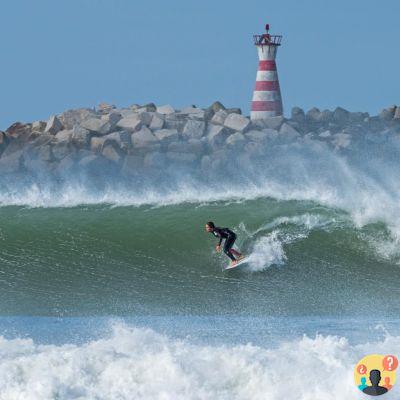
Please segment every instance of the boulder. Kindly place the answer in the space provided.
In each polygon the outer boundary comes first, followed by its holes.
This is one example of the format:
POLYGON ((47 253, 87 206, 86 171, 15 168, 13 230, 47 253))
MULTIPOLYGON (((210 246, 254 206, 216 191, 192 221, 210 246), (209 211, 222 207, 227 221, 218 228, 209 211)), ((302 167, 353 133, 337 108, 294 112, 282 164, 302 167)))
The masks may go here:
POLYGON ((112 112, 101 116, 101 120, 108 122, 110 125, 110 129, 113 129, 116 125, 122 118, 122 115, 118 112, 112 112))
POLYGON ((89 131, 100 134, 100 135, 104 135, 110 132, 111 127, 112 128, 111 124, 107 121, 99 118, 95 118, 91 117, 81 122, 81 127, 88 130, 89 131))
POLYGON ((142 129, 136 132, 135 132, 131 135, 131 139, 134 147, 139 148, 148 147, 158 142, 158 140, 154 134, 146 127, 142 127, 142 129))
POLYGON ((45 129, 47 124, 43 121, 36 121, 32 123, 32 131, 43 132, 44 132, 45 129))
POLYGON ((102 151, 102 155, 107 159, 118 164, 119 163, 120 163, 122 159, 122 155, 113 145, 109 144, 105 145, 102 151))
POLYGON ((18 122, 17 122, 13 124, 6 130, 6 136, 13 138, 17 138, 21 137, 22 138, 27 139, 31 136, 32 132, 32 128, 31 124, 26 124, 18 122))
POLYGON ((245 143, 245 136, 240 132, 236 132, 228 137, 226 140, 226 144, 230 146, 234 146, 241 145, 244 141, 245 143))
POLYGON ((175 129, 162 129, 154 131, 154 135, 157 137, 158 140, 163 141, 171 141, 179 139, 179 134, 177 130, 175 129))
POLYGON ((228 113, 224 110, 220 109, 222 110, 218 110, 211 119, 211 123, 214 124, 219 125, 223 125, 228 115, 228 113))
POLYGON ((83 120, 91 116, 95 116, 96 114, 94 110, 87 108, 79 108, 81 109, 68 110, 64 112, 59 115, 59 119, 63 125, 64 129, 71 130, 75 125, 79 125, 83 120))
POLYGON ((213 146, 218 146, 223 144, 228 136, 229 136, 229 131, 224 127, 220 125, 210 125, 208 130, 207 137, 207 141, 213 146))
POLYGON ((397 106, 394 114, 393 118, 397 120, 400 120, 400 106, 397 106))
POLYGON ((182 109, 181 109, 179 113, 177 114, 186 115, 190 117, 196 118, 196 117, 200 118, 204 117, 205 112, 203 109, 195 107, 186 107, 182 109))
MULTIPOLYGON (((139 112, 143 111, 148 112, 156 112, 157 110, 157 108, 155 104, 153 103, 149 103, 139 107, 141 106, 136 107, 136 110, 139 112)), ((134 106, 132 106, 132 109, 134 109, 134 106)))
POLYGON ((333 115, 333 121, 339 124, 340 125, 346 124, 348 121, 350 112, 340 107, 338 107, 334 110, 333 115))
POLYGON ((125 131, 117 131, 104 136, 105 142, 105 144, 112 144, 117 147, 116 148, 121 150, 125 152, 132 148, 131 134, 129 132, 125 131))
POLYGON ((242 112, 240 108, 231 108, 224 110, 229 114, 233 114, 231 113, 238 114, 242 114, 242 112))
POLYGON ((239 114, 233 113, 228 115, 224 122, 224 126, 231 129, 235 131, 244 132, 246 131, 250 124, 250 119, 239 114))
POLYGON ((142 126, 142 122, 138 116, 138 114, 134 114, 130 116, 122 118, 117 124, 117 128, 118 127, 131 132, 135 132, 140 130, 142 126))
POLYGON ((215 101, 210 107, 214 113, 216 113, 221 110, 225 110, 225 109, 224 105, 220 102, 219 101, 215 101))
POLYGON ((92 152, 96 153, 100 153, 102 152, 105 140, 106 140, 104 136, 102 137, 98 137, 94 136, 96 137, 92 137, 90 141, 90 148, 92 152))
POLYGON ((55 116, 51 116, 47 122, 46 128, 45 128, 44 132, 54 135, 60 131, 64 128, 63 125, 59 119, 55 116))
POLYGON ((253 130, 252 130, 245 133, 245 137, 250 140, 254 142, 257 142, 261 143, 266 141, 268 136, 266 132, 265 131, 253 130))
POLYGON ((205 131, 205 122, 203 121, 191 120, 189 119, 186 124, 183 130, 183 135, 190 138, 199 138, 203 136, 205 131))
POLYGON ((263 119, 257 120, 253 120, 252 123, 253 126, 262 129, 268 128, 270 129, 279 130, 284 121, 284 117, 282 116, 274 116, 276 117, 271 117, 263 119))
POLYGON ((105 102, 102 102, 98 105, 97 110, 102 114, 107 114, 111 112, 112 110, 116 108, 116 106, 114 105, 109 104, 105 102))
POLYGON ((291 111, 291 119, 298 122, 304 122, 305 120, 305 115, 304 110, 299 107, 293 107, 291 111))
POLYGON ((299 132, 290 125, 287 123, 283 123, 279 131, 279 135, 285 137, 285 139, 293 140, 299 137, 300 136, 299 132))
POLYGON ((175 112, 174 108, 170 105, 165 105, 163 106, 159 106, 156 111, 160 114, 171 114, 175 113, 175 112))
POLYGON ((57 140, 62 141, 70 141, 72 137, 73 131, 71 130, 63 130, 59 132, 55 135, 55 136, 57 140))
POLYGON ((137 115, 138 119, 142 122, 142 126, 146 126, 149 127, 149 126, 151 123, 153 116, 154 113, 148 112, 143 110, 139 110, 137 115))
POLYGON ((320 117, 321 112, 318 108, 314 107, 313 108, 307 111, 306 115, 306 119, 310 122, 318 122, 320 117))
POLYGON ((391 106, 391 107, 381 110, 381 112, 379 114, 380 119, 385 120, 389 120, 393 119, 394 116, 396 111, 396 106, 391 106))
POLYGON ((176 114, 170 114, 172 115, 167 115, 166 114, 164 127, 167 129, 175 129, 179 131, 177 132, 182 132, 186 124, 187 119, 184 117, 180 116, 176 114))
POLYGON ((73 127, 71 140, 77 148, 82 149, 87 147, 90 141, 90 131, 80 126, 77 125, 73 127))
POLYGON ((162 115, 160 114, 155 113, 154 115, 153 113, 152 119, 150 123, 149 128, 153 131, 162 129, 164 125, 164 119, 162 115))

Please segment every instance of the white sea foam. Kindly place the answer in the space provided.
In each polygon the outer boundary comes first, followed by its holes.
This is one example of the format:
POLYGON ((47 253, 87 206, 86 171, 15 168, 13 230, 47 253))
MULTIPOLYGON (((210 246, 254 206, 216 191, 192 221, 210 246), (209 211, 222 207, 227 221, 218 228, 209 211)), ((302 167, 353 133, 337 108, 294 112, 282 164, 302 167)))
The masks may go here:
MULTIPOLYGON (((358 360, 369 353, 400 354, 400 337, 389 337, 381 342, 364 345, 350 345, 346 339, 332 336, 305 337, 301 339, 284 342, 275 348, 251 345, 233 345, 211 346, 193 344, 188 341, 177 340, 158 334, 151 330, 134 328, 121 324, 115 326, 111 337, 86 343, 82 345, 39 345, 28 339, 0 340, 0 400, 94 400, 148 400, 152 399, 173 400, 249 400, 330 400, 363 399, 365 395, 358 391, 353 382, 353 369, 358 360)), ((396 398, 394 389, 384 397, 390 399, 396 398)))

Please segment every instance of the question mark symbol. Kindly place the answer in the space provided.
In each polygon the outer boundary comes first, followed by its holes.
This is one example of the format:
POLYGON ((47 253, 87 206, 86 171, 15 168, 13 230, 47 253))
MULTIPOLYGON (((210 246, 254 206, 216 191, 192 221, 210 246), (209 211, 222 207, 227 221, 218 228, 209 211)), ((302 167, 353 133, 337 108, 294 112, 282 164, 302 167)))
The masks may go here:
POLYGON ((394 361, 392 356, 388 356, 390 357, 387 357, 388 365, 388 370, 391 371, 392 369, 392 368, 394 361))
POLYGON ((357 368, 357 372, 362 375, 364 375, 367 371, 367 369, 365 365, 364 364, 360 364, 357 368))

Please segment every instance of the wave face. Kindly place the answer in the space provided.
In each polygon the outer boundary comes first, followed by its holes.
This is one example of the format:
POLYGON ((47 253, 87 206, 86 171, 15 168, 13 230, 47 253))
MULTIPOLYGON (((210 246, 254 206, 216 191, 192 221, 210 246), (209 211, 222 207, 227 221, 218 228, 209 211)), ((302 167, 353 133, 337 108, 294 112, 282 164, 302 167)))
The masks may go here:
POLYGON ((228 201, 171 205, 162 207, 139 206, 112 207, 108 205, 84 206, 69 208, 28 208, 13 206, 0 208, 2 248, 1 256, 0 309, 1 315, 115 315, 160 314, 249 314, 253 315, 368 314, 374 309, 384 316, 400 312, 400 302, 395 295, 400 274, 397 239, 387 225, 379 221, 359 226, 350 213, 306 201, 281 201, 261 198, 256 200, 228 201), (234 230, 238 233, 237 247, 249 256, 249 265, 237 271, 223 272, 221 268, 229 262, 224 255, 215 253, 216 238, 204 231, 204 223, 211 219, 234 230))
MULTIPOLYGON (((125 324, 115 324, 111 335, 79 345, 45 345, 36 343, 31 339, 7 339, 0 337, 0 352, 2 359, 0 366, 0 399, 18 399, 97 399, 101 400, 148 399, 180 399, 184 400, 205 399, 235 400, 262 399, 278 400, 287 399, 301 400, 314 399, 326 400, 349 399, 362 399, 364 395, 354 386, 352 371, 358 360, 368 353, 400 353, 400 338, 388 336, 383 341, 362 345, 352 345, 345 338, 318 335, 313 338, 305 337, 284 342, 273 348, 253 344, 221 345, 199 345, 186 340, 178 340, 149 329, 132 327, 125 324)), ((394 400, 395 396, 391 391, 386 398, 394 400)))

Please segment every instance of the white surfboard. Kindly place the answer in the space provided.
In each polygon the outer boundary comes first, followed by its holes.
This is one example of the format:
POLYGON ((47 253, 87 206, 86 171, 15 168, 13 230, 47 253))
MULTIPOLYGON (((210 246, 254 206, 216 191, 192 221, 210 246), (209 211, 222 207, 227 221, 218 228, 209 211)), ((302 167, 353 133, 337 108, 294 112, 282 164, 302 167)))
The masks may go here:
POLYGON ((229 264, 228 266, 223 269, 225 270, 229 270, 237 268, 243 264, 247 263, 248 259, 248 256, 244 256, 239 260, 237 264, 233 265, 229 264))

